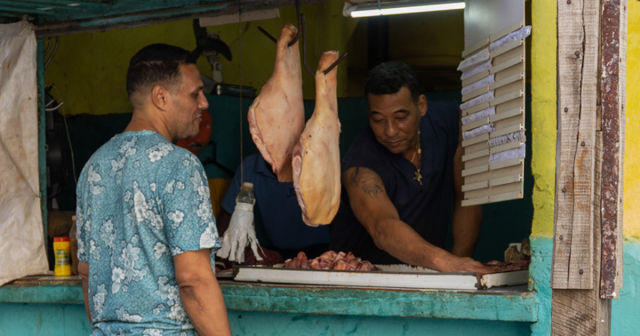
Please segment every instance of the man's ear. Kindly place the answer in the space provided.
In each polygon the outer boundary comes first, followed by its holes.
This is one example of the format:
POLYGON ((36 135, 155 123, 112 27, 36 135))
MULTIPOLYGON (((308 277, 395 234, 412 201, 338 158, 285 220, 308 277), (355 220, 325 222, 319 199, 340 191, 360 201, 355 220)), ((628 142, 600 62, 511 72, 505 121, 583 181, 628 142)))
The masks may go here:
POLYGON ((421 117, 425 115, 428 107, 427 100, 425 95, 420 95, 418 101, 418 105, 421 117))
POLYGON ((169 93, 167 89, 166 89, 161 85, 155 85, 152 90, 152 95, 151 99, 153 103, 158 109, 163 111, 167 110, 167 108, 170 102, 169 97, 169 93))

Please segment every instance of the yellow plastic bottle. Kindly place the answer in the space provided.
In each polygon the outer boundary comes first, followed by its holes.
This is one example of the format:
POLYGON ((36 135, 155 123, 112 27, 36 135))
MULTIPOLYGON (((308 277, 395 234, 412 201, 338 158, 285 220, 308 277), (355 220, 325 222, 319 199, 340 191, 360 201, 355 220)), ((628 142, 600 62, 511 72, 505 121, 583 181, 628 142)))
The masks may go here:
POLYGON ((54 272, 55 276, 67 276, 71 275, 70 254, 70 242, 69 237, 54 237, 54 243, 55 265, 54 272))

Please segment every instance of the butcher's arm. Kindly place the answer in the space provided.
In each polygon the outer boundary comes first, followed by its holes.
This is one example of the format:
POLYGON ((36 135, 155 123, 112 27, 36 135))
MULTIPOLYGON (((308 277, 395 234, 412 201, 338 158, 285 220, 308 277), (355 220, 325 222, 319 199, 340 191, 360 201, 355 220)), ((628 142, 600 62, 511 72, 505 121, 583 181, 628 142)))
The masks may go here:
POLYGON ((461 203, 464 198, 464 194, 462 190, 464 179, 462 175, 463 164, 462 159, 463 150, 461 145, 462 140, 461 138, 454 159, 454 208, 452 224, 453 245, 452 254, 461 257, 473 257, 477 242, 481 231, 483 210, 481 205, 462 207, 461 203))
POLYGON ((371 170, 359 167, 354 167, 347 170, 343 176, 343 185, 346 189, 352 209, 356 217, 372 237, 377 247, 385 251, 405 263, 428 268, 444 272, 471 272, 486 273, 492 271, 471 258, 462 258, 454 256, 446 251, 431 244, 425 240, 414 230, 408 225, 400 220, 396 208, 388 197, 381 179, 378 174, 371 170))
POLYGON ((82 286, 83 300, 86 312, 90 323, 92 322, 90 313, 90 309, 88 295, 88 284, 89 268, 89 264, 84 262, 79 261, 78 266, 78 273, 81 278, 82 282, 82 286))
POLYGON ((221 290, 211 267, 210 260, 210 249, 203 249, 201 250, 185 252, 174 256, 175 271, 176 279, 178 285, 180 297, 184 307, 192 323, 199 335, 231 335, 230 327, 224 302, 221 290))

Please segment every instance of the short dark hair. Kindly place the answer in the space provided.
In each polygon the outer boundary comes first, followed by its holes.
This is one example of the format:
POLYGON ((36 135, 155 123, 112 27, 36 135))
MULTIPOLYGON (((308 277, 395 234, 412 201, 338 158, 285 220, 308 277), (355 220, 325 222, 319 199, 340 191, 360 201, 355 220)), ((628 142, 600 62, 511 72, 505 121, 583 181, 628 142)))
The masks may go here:
POLYGON ((179 66, 183 64, 195 64, 196 60, 191 56, 190 52, 182 48, 165 44, 152 44, 143 48, 134 55, 130 60, 126 78, 126 88, 130 101, 133 94, 146 87, 159 84, 170 86, 176 79, 180 75, 179 66))
POLYGON ((417 102, 420 95, 418 80, 415 72, 406 64, 402 62, 386 62, 377 65, 373 69, 369 71, 365 85, 365 99, 369 93, 374 95, 393 94, 399 92, 401 88, 406 86, 409 90, 414 101, 417 102))

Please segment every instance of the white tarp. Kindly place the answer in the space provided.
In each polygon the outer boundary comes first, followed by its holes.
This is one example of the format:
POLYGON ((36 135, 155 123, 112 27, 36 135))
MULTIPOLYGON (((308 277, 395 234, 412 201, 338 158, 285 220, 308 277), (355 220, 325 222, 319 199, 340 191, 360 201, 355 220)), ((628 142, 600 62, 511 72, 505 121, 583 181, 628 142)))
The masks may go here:
POLYGON ((39 193, 38 148, 37 63, 37 45, 35 35, 31 25, 23 21, 18 23, 0 25, 0 240, 0 285, 21 277, 34 274, 41 274, 49 270, 45 252, 43 226, 39 193))

